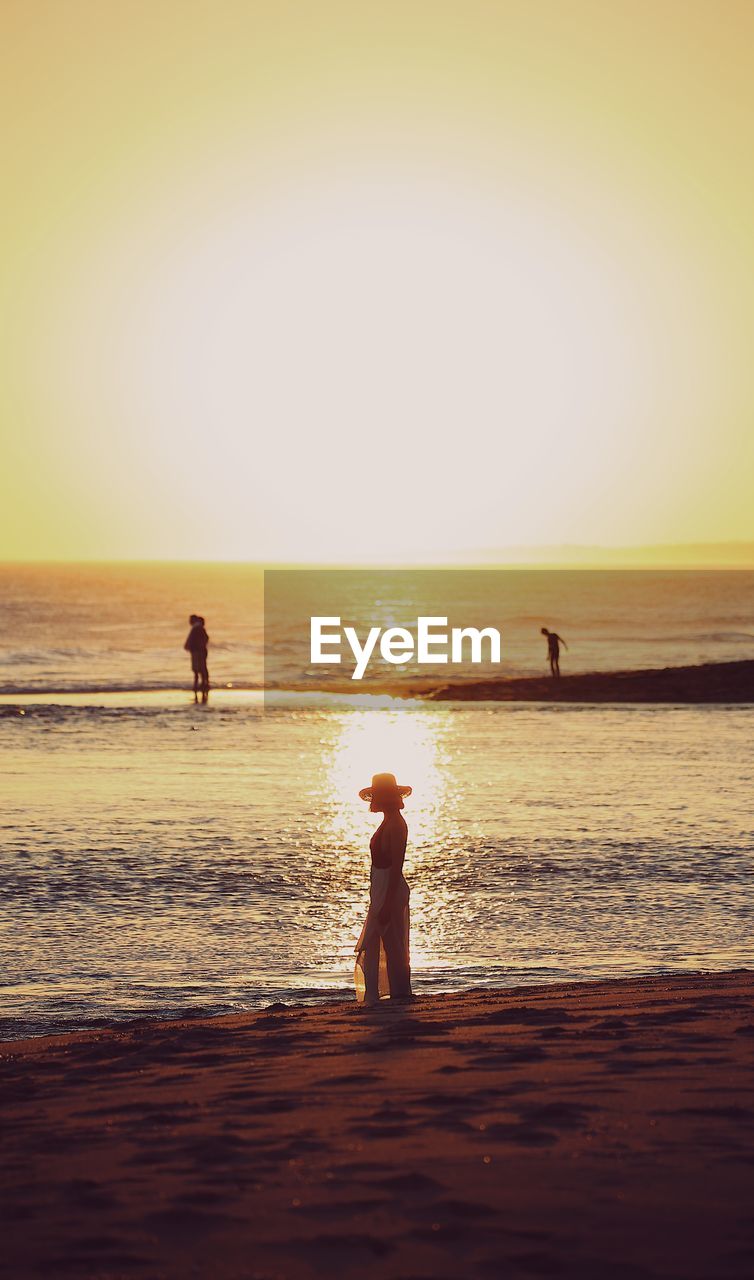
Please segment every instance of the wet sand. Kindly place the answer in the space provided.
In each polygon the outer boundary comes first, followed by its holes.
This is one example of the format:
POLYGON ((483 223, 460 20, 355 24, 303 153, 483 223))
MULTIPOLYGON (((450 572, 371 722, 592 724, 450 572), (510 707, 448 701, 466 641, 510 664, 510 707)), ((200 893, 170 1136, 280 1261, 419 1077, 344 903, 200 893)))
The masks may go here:
POLYGON ((745 661, 643 670, 567 674, 566 656, 561 660, 565 672, 559 677, 499 678, 481 681, 453 681, 431 687, 414 686, 413 695, 435 700, 566 702, 587 704, 620 703, 684 703, 691 704, 714 703, 754 703, 754 661, 745 661))
POLYGON ((670 1277, 698 1280, 752 1277, 754 1270, 754 973, 741 971, 437 996, 366 1010, 344 1003, 312 1008, 274 1006, 260 1014, 176 1023, 146 1023, 0 1045, 3 1234, 0 1273, 14 1277, 228 1277, 263 1280, 328 1276, 428 1278, 565 1276, 588 1280, 670 1277))

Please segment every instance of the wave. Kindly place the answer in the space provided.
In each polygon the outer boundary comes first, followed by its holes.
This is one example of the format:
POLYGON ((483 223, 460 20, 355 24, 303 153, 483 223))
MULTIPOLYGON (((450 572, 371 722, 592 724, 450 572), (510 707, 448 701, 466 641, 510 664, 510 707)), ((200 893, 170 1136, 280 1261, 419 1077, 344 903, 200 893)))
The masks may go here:
MULTIPOLYGON (((193 693, 192 688, 186 680, 167 681, 112 681, 108 682, 58 681, 49 684, 39 681, 28 681, 24 683, 0 685, 0 696, 7 697, 90 695, 146 694, 193 693)), ((258 692, 266 687, 260 682, 246 681, 220 683, 211 687, 214 692, 258 692)))
MULTIPOLYGON (((708 643, 754 643, 754 633, 733 631, 714 631, 692 636, 688 642, 693 643, 697 642, 708 643)), ((678 637, 679 641, 684 638, 678 637)))
POLYGON ((88 661, 95 661, 101 659, 104 651, 75 647, 73 648, 35 648, 11 651, 0 654, 0 666, 33 666, 46 665, 63 660, 67 662, 88 661))
POLYGON ((680 633, 673 632, 663 633, 656 633, 652 631, 594 633, 589 629, 583 634, 583 642, 588 642, 596 639, 601 644, 636 644, 651 645, 657 647, 670 644, 683 646, 687 649, 695 645, 715 643, 724 644, 754 644, 754 633, 738 630, 720 630, 680 633))

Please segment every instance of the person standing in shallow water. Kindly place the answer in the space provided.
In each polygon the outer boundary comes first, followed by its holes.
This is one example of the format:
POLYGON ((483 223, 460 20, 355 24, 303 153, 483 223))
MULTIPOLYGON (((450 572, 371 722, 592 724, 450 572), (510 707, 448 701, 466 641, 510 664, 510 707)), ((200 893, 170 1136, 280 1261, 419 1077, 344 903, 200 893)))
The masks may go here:
POLYGON ((374 774, 371 786, 359 791, 360 799, 370 802, 370 812, 383 813, 383 819, 370 841, 371 862, 369 910, 356 947, 355 981, 357 1000, 364 1004, 375 1004, 383 996, 411 997, 410 951, 409 887, 402 873, 408 834, 407 825, 401 813, 404 797, 411 795, 411 787, 398 785, 393 773, 374 774))
POLYGON ((207 657, 209 638, 204 626, 204 618, 197 615, 191 614, 189 620, 191 628, 183 648, 190 653, 193 675, 194 701, 198 703, 199 683, 201 679, 201 699, 204 704, 208 701, 209 687, 209 678, 207 662, 207 657))
POLYGON ((545 627, 541 627, 541 634, 547 638, 548 652, 548 656, 551 674, 555 678, 560 678, 559 653, 561 644, 567 649, 568 647, 564 640, 557 633, 551 632, 545 627))

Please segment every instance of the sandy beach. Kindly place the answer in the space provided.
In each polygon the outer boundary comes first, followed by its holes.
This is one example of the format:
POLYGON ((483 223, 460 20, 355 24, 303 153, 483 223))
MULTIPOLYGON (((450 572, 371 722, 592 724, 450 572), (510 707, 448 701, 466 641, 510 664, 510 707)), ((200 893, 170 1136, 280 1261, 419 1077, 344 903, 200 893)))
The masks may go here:
POLYGON ((754 975, 748 971, 430 996, 367 1011, 345 1003, 316 1008, 274 1006, 260 1014, 171 1023, 141 1023, 2 1045, 2 1158, 3 1273, 9 1276, 306 1278, 320 1275, 429 1278, 548 1276, 722 1280, 754 1274, 754 975))

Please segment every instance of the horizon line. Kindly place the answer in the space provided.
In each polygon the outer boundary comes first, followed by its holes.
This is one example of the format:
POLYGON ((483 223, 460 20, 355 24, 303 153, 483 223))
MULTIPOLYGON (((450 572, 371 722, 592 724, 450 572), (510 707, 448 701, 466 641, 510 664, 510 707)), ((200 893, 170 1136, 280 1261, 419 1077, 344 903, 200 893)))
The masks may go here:
POLYGON ((580 543, 547 544, 485 549, 477 548, 447 553, 445 558, 435 556, 430 561, 419 555, 398 561, 391 558, 352 560, 286 558, 161 556, 28 556, 0 558, 0 565, 7 566, 108 564, 214 565, 268 568, 350 569, 489 568, 632 568, 754 568, 754 540, 730 540, 717 542, 661 543, 616 546, 580 543))

